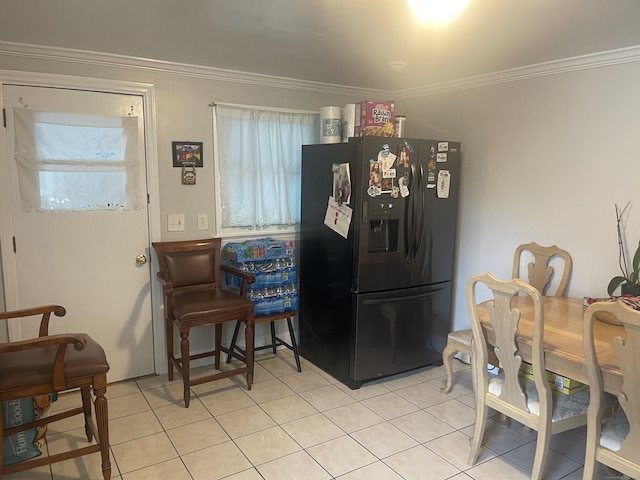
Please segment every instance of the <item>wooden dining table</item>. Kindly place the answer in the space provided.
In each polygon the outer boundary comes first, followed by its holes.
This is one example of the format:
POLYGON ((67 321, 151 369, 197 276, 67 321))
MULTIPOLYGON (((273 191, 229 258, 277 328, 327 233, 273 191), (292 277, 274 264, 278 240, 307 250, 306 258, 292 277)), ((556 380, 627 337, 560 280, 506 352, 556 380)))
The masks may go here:
MULTIPOLYGON (((582 329, 584 321, 583 299, 567 297, 543 297, 544 315, 544 346, 546 370, 588 384, 586 369, 582 329)), ((622 375, 612 345, 612 339, 619 336, 626 341, 626 332, 624 327, 595 320, 594 333, 597 357, 602 372, 605 391, 614 394, 620 393, 622 388, 622 375)), ((520 354, 524 361, 531 363, 532 358, 533 317, 534 309, 530 296, 514 296, 511 308, 517 308, 521 314, 516 340, 520 354)), ((490 325, 488 312, 486 306, 488 302, 484 302, 477 305, 479 317, 489 344, 493 345, 495 341, 495 334, 490 325)))

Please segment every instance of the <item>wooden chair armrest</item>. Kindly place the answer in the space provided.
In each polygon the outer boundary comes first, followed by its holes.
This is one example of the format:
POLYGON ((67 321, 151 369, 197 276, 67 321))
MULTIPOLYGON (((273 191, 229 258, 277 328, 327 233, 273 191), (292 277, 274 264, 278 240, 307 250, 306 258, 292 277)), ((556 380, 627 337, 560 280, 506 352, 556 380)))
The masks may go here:
POLYGON ((17 352, 41 349, 48 347, 57 346, 55 358, 53 365, 53 386, 56 391, 65 389, 64 362, 66 349, 67 345, 72 344, 76 350, 80 351, 86 346, 86 338, 81 334, 58 334, 49 336, 14 342, 4 343, 0 344, 0 353, 6 353, 17 352))
POLYGON ((52 312, 56 316, 61 317, 66 314, 66 309, 59 305, 47 305, 18 310, 4 312, 0 312, 0 319, 10 319, 42 315, 39 331, 39 336, 42 337, 48 335, 49 320, 52 312))
POLYGON ((58 334, 13 342, 0 343, 0 353, 7 353, 37 349, 57 345, 62 345, 73 344, 75 349, 79 351, 85 347, 86 341, 84 335, 78 334, 58 334))
POLYGON ((256 280, 254 275, 250 273, 240 270, 229 265, 220 265, 221 271, 223 271, 238 277, 241 278, 242 282, 240 288, 240 296, 246 296, 247 285, 255 283, 256 280))

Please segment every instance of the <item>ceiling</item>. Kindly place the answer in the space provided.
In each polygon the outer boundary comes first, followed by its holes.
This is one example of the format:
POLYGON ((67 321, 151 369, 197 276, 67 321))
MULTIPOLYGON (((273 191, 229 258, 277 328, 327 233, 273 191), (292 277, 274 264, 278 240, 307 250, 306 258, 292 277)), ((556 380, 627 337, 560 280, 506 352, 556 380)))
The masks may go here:
POLYGON ((471 0, 466 10, 447 26, 436 27, 418 24, 403 0, 84 0, 2 0, 0 7, 0 41, 51 46, 115 54, 333 84, 395 92, 557 60, 640 45, 640 0, 471 0), (388 66, 391 61, 408 62, 406 68, 398 73, 388 66))

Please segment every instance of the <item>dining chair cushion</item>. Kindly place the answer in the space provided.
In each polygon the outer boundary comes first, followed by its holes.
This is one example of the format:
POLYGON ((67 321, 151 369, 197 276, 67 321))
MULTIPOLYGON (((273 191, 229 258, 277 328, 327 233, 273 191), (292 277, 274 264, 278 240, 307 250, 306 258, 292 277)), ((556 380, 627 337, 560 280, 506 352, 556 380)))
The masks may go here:
MULTIPOLYGON (((53 383, 53 371, 52 367, 58 346, 52 346, 38 351, 38 355, 34 355, 32 350, 0 353, 0 390, 4 391, 36 385, 45 385, 53 383)), ((86 341, 85 348, 77 352, 72 345, 68 345, 65 351, 65 363, 64 370, 65 378, 69 379, 80 378, 107 372, 109 368, 104 351, 100 345, 87 335, 83 334, 86 341)))
MULTIPOLYGON (((555 422, 587 413, 590 396, 588 387, 587 389, 568 395, 552 390, 552 403, 553 407, 552 418, 552 422, 555 422)), ((539 415, 539 411, 540 405, 538 392, 533 381, 521 377, 521 384, 527 400, 527 407, 532 414, 539 415)), ((489 386, 489 392, 497 396, 500 395, 504 381, 504 375, 502 372, 490 379, 489 386)))
POLYGON ((618 408, 616 412, 603 423, 601 432, 600 445, 615 452, 620 450, 622 441, 626 438, 630 430, 629 422, 622 408, 618 408))
POLYGON ((193 291, 174 294, 173 299, 173 313, 176 318, 185 321, 192 321, 213 316, 236 313, 240 305, 246 304, 247 308, 253 309, 253 303, 246 298, 233 294, 221 289, 216 289, 193 291))

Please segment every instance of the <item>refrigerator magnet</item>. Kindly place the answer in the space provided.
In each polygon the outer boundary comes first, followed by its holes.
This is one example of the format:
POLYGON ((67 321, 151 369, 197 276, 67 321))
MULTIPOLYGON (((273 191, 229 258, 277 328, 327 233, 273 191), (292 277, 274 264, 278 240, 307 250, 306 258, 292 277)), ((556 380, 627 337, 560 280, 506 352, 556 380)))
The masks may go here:
POLYGON ((438 151, 441 152, 448 151, 449 149, 448 142, 439 142, 438 145, 438 151))
POLYGON ((398 186, 400 195, 403 199, 409 195, 409 187, 408 189, 409 181, 409 177, 407 172, 403 176, 398 179, 398 186))
POLYGON ((399 146, 397 166, 400 167, 409 167, 410 152, 409 148, 405 145, 401 145, 399 146))
POLYGON ((437 193, 438 198, 449 198, 450 182, 450 172, 447 170, 441 170, 438 172, 437 193))
POLYGON ((370 187, 380 187, 382 180, 382 170, 380 162, 373 162, 370 164, 369 183, 370 187))
POLYGON ((411 154, 413 151, 413 149, 411 145, 405 140, 400 144, 401 147, 405 147, 411 154))
POLYGON ((442 162, 446 162, 447 160, 447 153, 438 153, 437 156, 436 161, 440 163, 442 162))
POLYGON ((378 155, 378 162, 382 167, 383 171, 392 167, 396 159, 396 155, 387 150, 382 150, 378 155))

